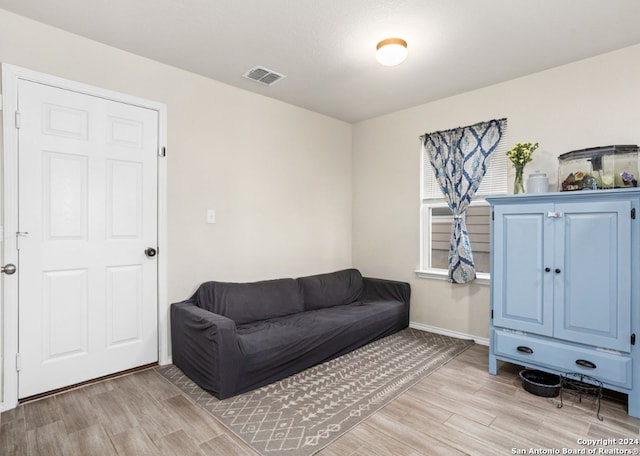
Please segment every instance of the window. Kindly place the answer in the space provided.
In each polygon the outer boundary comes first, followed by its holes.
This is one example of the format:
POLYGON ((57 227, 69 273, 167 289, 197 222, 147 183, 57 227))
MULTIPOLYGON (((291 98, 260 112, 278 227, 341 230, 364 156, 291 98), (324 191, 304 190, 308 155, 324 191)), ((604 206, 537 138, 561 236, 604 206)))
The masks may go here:
MULTIPOLYGON (((477 273, 490 273, 489 259, 490 231, 490 209, 488 203, 483 200, 472 204, 466 211, 466 224, 472 246, 474 261, 477 273)), ((430 206, 431 230, 431 268, 447 270, 448 266, 449 246, 451 235, 451 228, 453 221, 453 215, 447 204, 430 206)))
MULTIPOLYGON (((421 250, 420 269, 417 274, 421 277, 448 280, 448 266, 449 246, 453 216, 436 181, 428 156, 422 150, 421 229, 421 250)), ((466 212, 466 223, 476 268, 477 282, 488 283, 490 270, 490 208, 484 197, 488 195, 507 194, 507 175, 508 159, 506 155, 507 143, 505 131, 497 149, 491 154, 487 171, 473 200, 466 212)))

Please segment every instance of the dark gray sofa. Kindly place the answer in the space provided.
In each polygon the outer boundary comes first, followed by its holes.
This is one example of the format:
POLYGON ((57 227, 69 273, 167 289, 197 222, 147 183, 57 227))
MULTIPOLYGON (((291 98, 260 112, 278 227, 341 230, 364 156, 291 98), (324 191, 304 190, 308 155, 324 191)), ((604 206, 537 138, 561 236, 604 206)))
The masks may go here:
POLYGON ((173 363, 197 384, 221 400, 265 385, 346 353, 382 337, 392 334, 408 326, 410 290, 409 283, 363 277, 356 268, 331 273, 292 279, 282 279, 248 283, 207 282, 201 285, 190 299, 171 305, 171 330, 173 363))

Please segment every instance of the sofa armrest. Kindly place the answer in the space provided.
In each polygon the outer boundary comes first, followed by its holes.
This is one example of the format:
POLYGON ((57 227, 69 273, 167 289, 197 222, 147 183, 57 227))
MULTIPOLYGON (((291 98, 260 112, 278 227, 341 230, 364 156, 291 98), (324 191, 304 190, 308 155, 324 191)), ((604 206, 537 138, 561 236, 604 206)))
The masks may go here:
POLYGON ((229 318, 210 312, 195 305, 192 300, 171 304, 171 334, 173 363, 202 388, 212 393, 221 400, 230 396, 240 375, 242 357, 238 343, 235 322, 229 318))
POLYGON ((393 300, 409 304, 411 291, 409 284, 405 282, 365 277, 363 277, 363 290, 360 297, 363 300, 393 300))

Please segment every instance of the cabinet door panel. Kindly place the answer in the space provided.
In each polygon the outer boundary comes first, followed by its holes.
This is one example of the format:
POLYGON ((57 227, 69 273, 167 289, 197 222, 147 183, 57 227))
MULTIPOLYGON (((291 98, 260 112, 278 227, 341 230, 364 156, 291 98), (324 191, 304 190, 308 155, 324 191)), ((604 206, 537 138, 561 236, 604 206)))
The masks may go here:
POLYGON ((563 215, 557 220, 556 235, 557 254, 554 267, 561 271, 555 275, 555 320, 554 337, 601 347, 630 352, 631 280, 631 254, 630 249, 631 221, 630 214, 631 204, 628 200, 603 203, 576 203, 558 204, 555 209, 563 215))
POLYGON ((493 281, 494 325, 545 335, 551 335, 553 330, 552 313, 553 305, 552 274, 544 271, 553 255, 553 241, 551 221, 547 215, 550 205, 533 204, 514 207, 496 207, 494 218, 494 238, 495 244, 492 248, 494 257, 492 275, 493 281))

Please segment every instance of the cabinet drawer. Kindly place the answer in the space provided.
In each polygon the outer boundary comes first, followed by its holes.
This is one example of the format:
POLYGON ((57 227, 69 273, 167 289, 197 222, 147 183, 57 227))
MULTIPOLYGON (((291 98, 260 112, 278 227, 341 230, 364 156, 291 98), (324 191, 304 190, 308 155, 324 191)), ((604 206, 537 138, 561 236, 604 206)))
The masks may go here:
POLYGON ((632 361, 630 357, 598 350, 567 345, 561 342, 497 330, 494 330, 494 338, 493 351, 496 356, 503 356, 515 360, 519 360, 528 365, 539 365, 562 372, 573 372, 591 376, 609 384, 627 388, 632 388, 631 373, 632 361))

